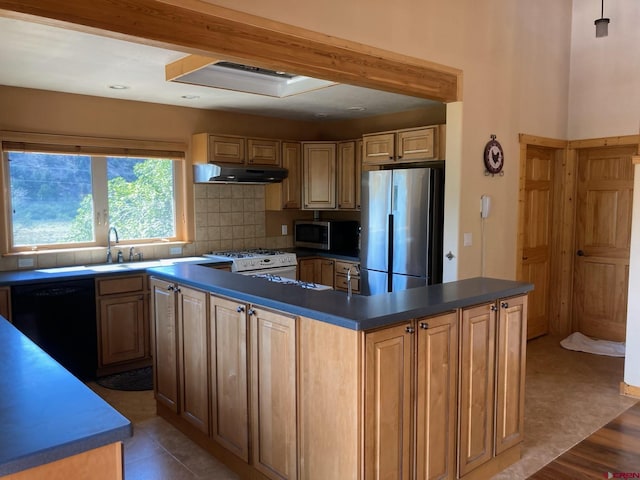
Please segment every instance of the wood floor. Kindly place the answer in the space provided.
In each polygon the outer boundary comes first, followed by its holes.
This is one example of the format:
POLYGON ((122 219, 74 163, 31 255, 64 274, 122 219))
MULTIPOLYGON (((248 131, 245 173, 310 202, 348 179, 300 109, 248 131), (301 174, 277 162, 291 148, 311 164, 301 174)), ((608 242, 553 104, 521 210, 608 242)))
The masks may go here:
POLYGON ((530 479, 541 480, 624 478, 640 478, 640 402, 631 407, 609 423, 572 448, 531 476, 530 479))

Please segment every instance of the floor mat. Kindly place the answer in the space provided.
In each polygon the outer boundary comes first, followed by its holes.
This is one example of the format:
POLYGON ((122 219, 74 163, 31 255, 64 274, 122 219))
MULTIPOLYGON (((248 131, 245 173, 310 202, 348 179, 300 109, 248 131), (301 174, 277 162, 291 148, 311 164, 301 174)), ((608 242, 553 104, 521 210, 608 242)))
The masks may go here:
POLYGON ((145 367, 142 368, 103 377, 98 378, 96 381, 97 384, 110 389, 117 390, 134 391, 153 390, 153 376, 152 367, 145 367))
POLYGON ((575 332, 560 342, 562 347, 569 350, 580 351, 595 354, 618 357, 625 357, 625 346, 624 342, 617 342, 595 339, 588 337, 578 332, 575 332))

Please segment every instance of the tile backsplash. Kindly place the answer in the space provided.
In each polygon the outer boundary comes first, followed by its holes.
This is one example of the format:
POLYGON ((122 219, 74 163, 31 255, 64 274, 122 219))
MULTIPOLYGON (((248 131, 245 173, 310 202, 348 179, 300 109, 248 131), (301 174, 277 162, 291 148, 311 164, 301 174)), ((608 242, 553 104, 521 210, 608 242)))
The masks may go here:
POLYGON ((293 235, 277 236, 266 236, 265 193, 265 185, 237 184, 195 184, 195 251, 198 255, 209 251, 234 250, 252 248, 289 248, 293 246, 293 235))

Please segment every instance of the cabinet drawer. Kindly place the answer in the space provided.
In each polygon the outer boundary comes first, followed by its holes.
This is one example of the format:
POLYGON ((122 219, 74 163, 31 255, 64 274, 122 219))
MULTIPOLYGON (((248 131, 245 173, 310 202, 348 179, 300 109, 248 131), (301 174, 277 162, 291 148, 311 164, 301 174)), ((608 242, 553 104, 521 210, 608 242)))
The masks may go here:
MULTIPOLYGON (((348 289, 346 275, 336 275, 335 282, 335 289, 340 290, 347 291, 348 289)), ((351 280, 352 292, 355 293, 360 293, 360 278, 352 276, 351 280)))
POLYGON ((145 287, 145 275, 130 275, 132 276, 120 277, 115 277, 97 280, 97 293, 99 296, 144 291, 145 287))
POLYGON ((359 273, 352 267, 356 266, 360 267, 358 263, 335 260, 335 270, 337 275, 342 273, 346 275, 350 267, 353 271, 351 272, 352 278, 359 276, 359 273))

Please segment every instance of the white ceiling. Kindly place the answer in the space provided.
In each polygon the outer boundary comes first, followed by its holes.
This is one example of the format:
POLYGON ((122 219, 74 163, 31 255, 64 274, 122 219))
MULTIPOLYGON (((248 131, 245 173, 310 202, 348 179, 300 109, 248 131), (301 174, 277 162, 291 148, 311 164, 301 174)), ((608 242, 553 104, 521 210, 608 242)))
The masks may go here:
POLYGON ((33 23, 0 17, 0 85, 30 88, 197 108, 222 110, 299 120, 331 120, 355 118, 419 109, 434 104, 427 100, 347 85, 336 85, 311 92, 283 98, 277 98, 165 81, 165 65, 184 57, 184 53, 33 23), (110 89, 110 85, 126 85, 128 89, 118 90, 110 89))

